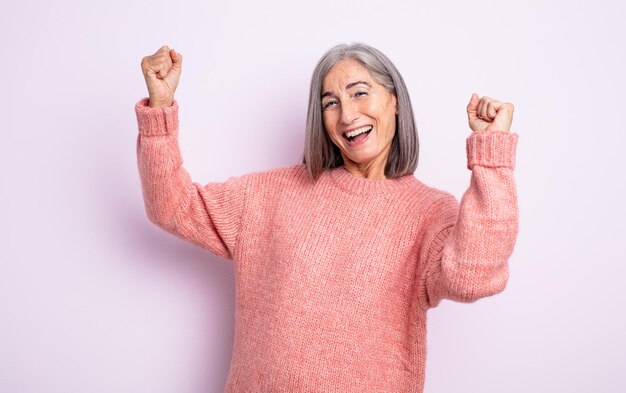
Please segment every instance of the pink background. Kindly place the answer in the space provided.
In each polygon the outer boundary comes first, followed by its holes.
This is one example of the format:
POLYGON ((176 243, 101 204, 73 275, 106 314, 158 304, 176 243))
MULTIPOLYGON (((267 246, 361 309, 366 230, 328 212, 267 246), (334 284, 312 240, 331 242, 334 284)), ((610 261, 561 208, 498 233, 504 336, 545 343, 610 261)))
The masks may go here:
POLYGON ((422 146, 417 178, 460 197, 469 183, 470 172, 465 167, 465 139, 469 132, 465 108, 472 92, 515 103, 513 130, 520 135, 516 168, 521 218, 518 242, 510 263, 511 277, 504 293, 469 305, 446 301, 430 312, 426 392, 626 392, 626 351, 624 303, 626 212, 623 150, 626 145, 624 120, 626 5, 623 1, 385 1, 292 2, 287 0, 232 2, 184 1, 32 1, 4 2, 0 16, 0 111, 2 120, 0 209, 2 240, 0 251, 0 392, 193 393, 222 391, 229 369, 234 325, 234 275, 232 264, 162 231, 146 220, 135 157, 137 128, 133 105, 147 94, 140 68, 141 59, 166 43, 184 54, 183 74, 176 98, 180 104, 180 143, 187 168, 197 182, 221 181, 231 176, 300 162, 310 74, 322 53, 338 42, 364 41, 382 50, 394 61, 408 83, 422 146))

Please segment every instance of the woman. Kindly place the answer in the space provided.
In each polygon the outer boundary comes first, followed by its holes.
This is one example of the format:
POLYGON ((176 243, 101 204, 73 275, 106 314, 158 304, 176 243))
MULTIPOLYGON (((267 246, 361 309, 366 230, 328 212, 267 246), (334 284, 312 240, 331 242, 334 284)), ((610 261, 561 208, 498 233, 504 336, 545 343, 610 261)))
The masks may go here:
POLYGON ((467 303, 503 291, 508 278, 508 261, 518 232, 518 208, 513 172, 517 134, 510 133, 513 105, 473 94, 466 109, 472 134, 467 137, 467 167, 472 171, 470 185, 459 203, 452 194, 428 186, 413 176, 418 157, 418 143, 410 101, 404 82, 393 64, 380 51, 363 44, 335 46, 322 57, 312 77, 303 163, 234 177, 204 185, 192 182, 183 166, 178 143, 178 106, 173 97, 181 74, 182 55, 166 46, 141 61, 149 95, 136 104, 139 132, 137 144, 138 163, 147 214, 151 221, 170 232, 234 262, 236 278, 236 319, 233 355, 226 392, 305 392, 317 391, 366 392, 423 392, 426 351, 426 312, 444 298, 467 303))

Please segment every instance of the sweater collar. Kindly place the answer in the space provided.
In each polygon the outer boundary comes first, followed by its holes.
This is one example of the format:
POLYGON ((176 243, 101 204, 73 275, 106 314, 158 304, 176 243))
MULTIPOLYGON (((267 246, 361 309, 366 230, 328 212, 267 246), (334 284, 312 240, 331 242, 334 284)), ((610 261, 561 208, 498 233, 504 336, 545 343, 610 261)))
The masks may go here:
POLYGON ((388 194, 396 192, 409 187, 419 181, 412 175, 407 175, 393 179, 369 179, 358 177, 349 172, 343 165, 338 167, 329 169, 329 174, 332 180, 336 183, 338 187, 349 193, 356 194, 388 194))

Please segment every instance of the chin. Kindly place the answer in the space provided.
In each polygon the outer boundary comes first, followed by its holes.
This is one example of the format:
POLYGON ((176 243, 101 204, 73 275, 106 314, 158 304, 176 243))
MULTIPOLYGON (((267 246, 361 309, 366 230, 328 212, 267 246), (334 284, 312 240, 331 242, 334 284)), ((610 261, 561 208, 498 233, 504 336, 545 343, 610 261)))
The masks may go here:
MULTIPOLYGON (((372 161, 376 158, 376 154, 369 154, 364 152, 363 154, 353 154, 349 156, 347 156, 348 160, 357 164, 365 164, 372 161)), ((345 154, 344 157, 344 162, 346 157, 346 155, 345 154)))

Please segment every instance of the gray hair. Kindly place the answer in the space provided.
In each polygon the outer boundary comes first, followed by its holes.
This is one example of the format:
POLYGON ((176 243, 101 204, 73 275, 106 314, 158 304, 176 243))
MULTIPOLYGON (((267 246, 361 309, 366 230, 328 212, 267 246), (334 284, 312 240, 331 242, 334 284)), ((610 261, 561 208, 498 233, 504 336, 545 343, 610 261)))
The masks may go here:
POLYGON ((315 67, 311 80, 304 149, 302 163, 306 165, 308 171, 313 179, 317 180, 324 170, 338 167, 343 165, 343 158, 339 149, 332 141, 326 131, 323 123, 321 97, 324 78, 333 66, 343 59, 352 59, 357 61, 365 67, 376 81, 384 86, 386 90, 396 96, 398 112, 396 123, 396 130, 385 168, 385 177, 390 178, 395 178, 414 173, 417 167, 419 154, 419 141, 412 108, 407 89, 404 81, 394 64, 380 51, 368 45, 361 43, 337 45, 326 52, 315 67))

